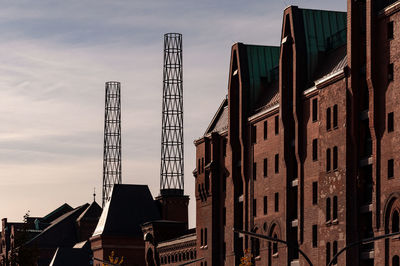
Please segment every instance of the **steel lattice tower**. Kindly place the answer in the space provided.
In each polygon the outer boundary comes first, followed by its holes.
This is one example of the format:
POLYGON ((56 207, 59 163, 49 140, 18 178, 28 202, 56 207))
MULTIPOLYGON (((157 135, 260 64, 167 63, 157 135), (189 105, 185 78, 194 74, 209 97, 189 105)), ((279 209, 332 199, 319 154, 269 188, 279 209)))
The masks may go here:
POLYGON ((182 57, 182 34, 178 33, 168 33, 164 35, 164 59, 163 82, 162 122, 161 149, 160 191, 162 195, 171 193, 183 195, 184 185, 184 167, 183 118, 183 80, 182 57))
POLYGON ((121 129, 120 86, 120 82, 109 81, 105 85, 105 110, 104 133, 103 171, 103 187, 102 204, 103 208, 110 195, 113 185, 121 183, 121 129))

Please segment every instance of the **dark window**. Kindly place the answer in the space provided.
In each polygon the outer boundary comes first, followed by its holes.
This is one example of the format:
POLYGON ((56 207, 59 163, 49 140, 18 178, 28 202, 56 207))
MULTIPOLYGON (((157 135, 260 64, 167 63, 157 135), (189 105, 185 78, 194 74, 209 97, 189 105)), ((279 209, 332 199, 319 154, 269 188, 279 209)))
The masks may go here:
POLYGON ((275 116, 275 135, 278 135, 279 133, 279 116, 275 116))
POLYGON ((207 228, 205 228, 204 231, 204 245, 207 246, 207 228))
POLYGON ((312 202, 315 206, 318 202, 318 184, 317 182, 313 182, 312 195, 312 202))
POLYGON ((328 265, 329 261, 330 263, 331 257, 330 251, 331 247, 330 242, 327 242, 326 247, 326 265, 328 265))
MULTIPOLYGON (((336 255, 338 250, 337 241, 334 241, 333 244, 333 249, 332 256, 335 256, 336 255)), ((334 259, 333 263, 335 266, 337 263, 337 259, 335 257, 335 261, 334 259)))
POLYGON ((201 229, 201 245, 202 247, 204 243, 203 238, 203 229, 201 229))
POLYGON ((199 175, 201 172, 201 160, 199 157, 198 162, 198 168, 197 171, 199 175))
POLYGON ((388 113, 388 132, 390 132, 394 131, 394 113, 392 112, 390 113, 388 113))
POLYGON ((331 108, 327 108, 326 113, 326 126, 327 130, 330 130, 331 128, 331 108))
POLYGON ((253 241, 254 248, 253 246, 254 253, 254 257, 256 257, 260 256, 260 240, 257 238, 254 238, 253 241))
POLYGON ((253 166, 253 180, 256 180, 257 176, 257 165, 254 161, 253 166))
POLYGON ((333 149, 333 170, 337 170, 338 166, 338 149, 336 145, 333 149))
POLYGON ((268 203, 267 196, 264 196, 263 201, 263 205, 264 203, 263 209, 264 215, 267 214, 268 210, 268 203))
POLYGON ((204 266, 207 266, 207 261, 205 261, 204 264, 204 266))
POLYGON ((326 170, 328 173, 331 169, 331 150, 328 148, 326 151, 326 170))
POLYGON ((275 154, 275 173, 279 173, 279 154, 275 154))
POLYGON ((275 193, 275 212, 278 212, 279 210, 279 193, 275 193))
MULTIPOLYGON (((278 252, 278 243, 277 242, 273 242, 273 254, 277 254, 278 252)), ((277 235, 278 234, 274 234, 273 238, 277 239, 278 238, 277 235)))
POLYGON ((318 245, 317 230, 317 225, 313 225, 312 228, 312 245, 313 247, 317 247, 318 245))
POLYGON ((318 139, 313 139, 312 144, 312 157, 313 161, 319 160, 318 159, 318 139))
POLYGON ((393 25, 393 21, 391 21, 387 23, 387 38, 389 39, 393 39, 393 35, 394 37, 393 32, 394 28, 393 25))
POLYGON ((253 199, 253 216, 256 217, 257 215, 257 210, 256 199, 253 199))
POLYGON ((331 202, 330 198, 327 198, 326 201, 326 220, 327 222, 331 220, 331 202))
POLYGON ((395 160, 392 159, 388 160, 388 167, 387 171, 388 175, 388 178, 393 178, 394 176, 394 161, 395 160))
POLYGON ((318 105, 317 98, 316 98, 312 100, 312 121, 314 122, 318 120, 318 105))
POLYGON ((397 232, 399 232, 400 231, 399 224, 399 214, 397 210, 393 212, 392 219, 392 233, 397 232))
POLYGON ((400 261, 399 256, 397 256, 397 255, 393 257, 392 260, 392 266, 399 266, 400 265, 400 261))
POLYGON ((264 121, 264 139, 267 139, 268 135, 268 122, 266 121, 264 121))
POLYGON ((333 128, 337 128, 338 126, 338 106, 335 104, 333 107, 333 128))
POLYGON ((252 140, 253 145, 255 142, 256 144, 257 132, 257 128, 254 124, 251 128, 252 140))
POLYGON ((334 196, 333 199, 333 212, 332 219, 334 220, 338 218, 338 207, 337 196, 334 196))
POLYGON ((393 81, 394 78, 393 73, 394 75, 394 70, 393 63, 392 63, 388 65, 388 81, 393 81))
POLYGON ((204 156, 201 160, 201 167, 203 173, 204 171, 204 156))
POLYGON ((268 161, 266 157, 263 161, 263 173, 264 177, 267 177, 268 175, 268 161))

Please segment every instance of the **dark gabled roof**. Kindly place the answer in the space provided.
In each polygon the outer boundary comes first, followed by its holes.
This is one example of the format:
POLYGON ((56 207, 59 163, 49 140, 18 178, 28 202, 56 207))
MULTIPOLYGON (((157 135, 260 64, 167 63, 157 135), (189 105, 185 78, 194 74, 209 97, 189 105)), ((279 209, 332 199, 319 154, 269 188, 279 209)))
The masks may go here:
POLYGON ((319 64, 319 68, 316 72, 314 77, 314 81, 316 81, 324 78, 340 71, 344 69, 347 65, 346 45, 343 46, 338 48, 328 53, 323 57, 322 56, 319 64))
POLYGON ((98 220, 101 215, 102 211, 102 209, 94 200, 78 218, 77 221, 78 223, 83 220, 98 220))
POLYGON ((76 232, 76 220, 90 205, 86 203, 59 217, 50 224, 47 228, 34 238, 27 242, 28 245, 31 244, 37 245, 39 247, 50 247, 54 248, 57 247, 72 247, 78 240, 77 238, 78 236, 76 232))
POLYGON ((42 230, 49 226, 52 222, 58 218, 66 213, 74 209, 69 205, 66 203, 65 203, 59 207, 51 212, 45 216, 41 218, 37 218, 34 222, 35 224, 35 228, 38 230, 42 230))
POLYGON ((79 266, 88 266, 93 265, 90 263, 91 259, 91 254, 87 252, 88 251, 82 249, 68 248, 57 248, 56 252, 55 253, 49 266, 72 266, 70 265, 79 266))
POLYGON ((93 236, 99 235, 106 236, 129 236, 142 237, 141 225, 146 222, 160 219, 160 215, 149 189, 147 185, 137 185, 115 184, 113 188, 110 200, 105 205, 93 236))
POLYGON ((213 132, 217 132, 219 133, 225 130, 227 130, 228 124, 228 100, 225 98, 220 105, 218 109, 208 127, 204 135, 206 135, 213 132))
POLYGON ((307 67, 307 80, 312 82, 312 78, 319 66, 320 57, 326 52, 346 44, 347 38, 346 32, 347 20, 347 13, 345 12, 320 10, 306 9, 298 9, 301 13, 302 23, 294 22, 299 25, 303 25, 305 44, 307 67))

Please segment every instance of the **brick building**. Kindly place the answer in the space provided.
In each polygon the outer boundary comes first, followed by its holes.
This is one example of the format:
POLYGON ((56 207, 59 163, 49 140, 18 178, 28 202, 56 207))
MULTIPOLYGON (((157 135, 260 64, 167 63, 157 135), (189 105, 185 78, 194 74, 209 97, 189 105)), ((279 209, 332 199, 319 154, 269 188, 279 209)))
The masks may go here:
MULTIPOLYGON (((399 161, 400 131, 397 118, 400 114, 400 92, 396 89, 400 84, 400 1, 349 0, 347 13, 342 12, 302 9, 292 5, 284 10, 280 47, 250 45, 239 43, 232 46, 227 99, 221 104, 204 135, 195 141, 196 149, 196 199, 197 257, 205 258, 196 265, 238 265, 245 249, 251 249, 255 265, 308 265, 299 253, 282 245, 249 238, 232 232, 232 227, 286 240, 303 250, 315 265, 326 265, 339 250, 358 240, 399 231, 400 195, 399 161)), ((399 265, 400 242, 397 237, 354 247, 339 255, 336 265, 399 265)))

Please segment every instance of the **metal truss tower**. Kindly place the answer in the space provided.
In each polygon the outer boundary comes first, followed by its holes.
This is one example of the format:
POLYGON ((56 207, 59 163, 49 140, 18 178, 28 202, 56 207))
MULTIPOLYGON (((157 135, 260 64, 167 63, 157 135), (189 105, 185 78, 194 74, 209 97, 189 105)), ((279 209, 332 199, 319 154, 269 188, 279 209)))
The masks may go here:
POLYGON ((105 83, 105 110, 104 133, 103 171, 103 186, 102 205, 103 207, 111 195, 111 191, 114 184, 121 184, 121 109, 120 90, 121 86, 119 82, 110 81, 105 83))
POLYGON ((161 149, 160 191, 161 195, 172 194, 183 195, 184 187, 184 168, 183 117, 183 80, 182 57, 182 34, 178 33, 168 33, 164 35, 164 59, 163 82, 162 122, 161 149))

